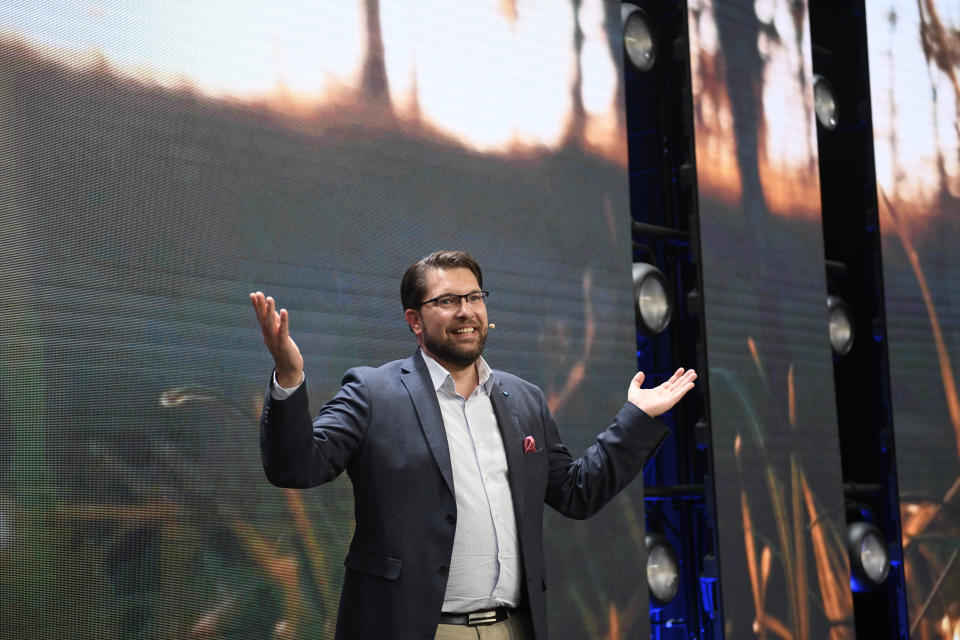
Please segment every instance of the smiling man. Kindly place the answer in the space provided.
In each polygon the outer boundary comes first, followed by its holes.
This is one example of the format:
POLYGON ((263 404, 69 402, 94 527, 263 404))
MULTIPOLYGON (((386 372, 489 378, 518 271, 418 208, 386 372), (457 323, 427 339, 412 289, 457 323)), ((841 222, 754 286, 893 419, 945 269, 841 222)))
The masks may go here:
POLYGON ((289 313, 259 291, 250 296, 275 367, 261 417, 261 454, 267 478, 277 486, 305 488, 331 481, 345 469, 354 485, 356 527, 347 557, 336 631, 337 639, 545 639, 547 631, 542 533, 544 503, 578 520, 594 514, 638 474, 669 431, 654 418, 671 408, 694 386, 695 372, 681 369, 659 387, 642 389, 643 372, 631 379, 624 406, 590 448, 574 459, 562 442, 541 389, 511 374, 491 369, 482 356, 489 327, 480 266, 468 253, 439 250, 410 265, 400 285, 405 319, 420 347, 411 357, 374 368, 360 367, 346 372, 339 393, 311 420, 304 384, 303 359, 289 332, 289 313))

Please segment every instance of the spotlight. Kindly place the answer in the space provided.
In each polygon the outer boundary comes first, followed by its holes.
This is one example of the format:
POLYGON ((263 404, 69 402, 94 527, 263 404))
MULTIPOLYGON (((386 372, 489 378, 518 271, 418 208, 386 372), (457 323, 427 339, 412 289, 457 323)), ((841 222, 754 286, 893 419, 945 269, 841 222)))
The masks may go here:
POLYGON ((676 553, 672 546, 662 534, 652 533, 646 536, 647 560, 647 581, 651 597, 656 605, 661 606, 665 605, 675 597, 679 589, 679 564, 676 553))
POLYGON ((840 297, 829 295, 827 299, 827 303, 829 318, 829 336, 831 345, 835 353, 842 356, 850 352, 854 338, 851 313, 846 303, 840 297))
POLYGON ((645 333, 650 334, 657 334, 666 329, 670 321, 673 308, 673 302, 670 296, 666 278, 661 271, 651 264, 639 262, 633 264, 633 272, 634 294, 638 312, 638 317, 645 333))
POLYGON ((834 89, 827 79, 817 74, 814 78, 814 105, 816 117, 821 126, 830 131, 834 130, 838 124, 838 110, 836 102, 834 89))
POLYGON ((637 70, 645 72, 652 68, 656 61, 657 48, 651 27, 651 21, 648 15, 641 9, 632 5, 622 5, 621 15, 623 20, 623 34, 625 50, 629 59, 637 70))
POLYGON ((867 522, 861 521, 849 524, 847 532, 851 571, 851 588, 857 592, 863 592, 875 589, 883 583, 890 571, 890 560, 885 537, 877 527, 867 522))

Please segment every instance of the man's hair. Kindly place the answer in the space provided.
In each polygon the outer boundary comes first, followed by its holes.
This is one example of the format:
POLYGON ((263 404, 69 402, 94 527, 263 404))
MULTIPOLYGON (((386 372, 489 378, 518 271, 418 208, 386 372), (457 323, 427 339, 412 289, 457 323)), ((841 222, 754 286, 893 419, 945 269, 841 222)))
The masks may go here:
POLYGON ((427 270, 433 268, 440 269, 463 268, 469 269, 475 276, 479 286, 482 288, 483 282, 480 266, 474 258, 464 251, 440 250, 423 257, 414 263, 406 270, 401 283, 401 299, 404 309, 417 309, 426 292, 425 280, 427 270))

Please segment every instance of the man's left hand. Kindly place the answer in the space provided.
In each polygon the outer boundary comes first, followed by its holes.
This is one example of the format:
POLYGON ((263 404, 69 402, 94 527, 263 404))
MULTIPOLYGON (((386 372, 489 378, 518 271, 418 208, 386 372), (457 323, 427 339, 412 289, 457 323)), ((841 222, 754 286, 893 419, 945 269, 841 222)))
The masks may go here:
POLYGON ((679 368, 669 379, 658 386, 650 389, 640 388, 645 378, 644 372, 638 372, 631 381, 628 391, 627 400, 635 405, 652 417, 659 416, 672 408, 693 386, 698 374, 692 369, 685 372, 683 368, 679 368))

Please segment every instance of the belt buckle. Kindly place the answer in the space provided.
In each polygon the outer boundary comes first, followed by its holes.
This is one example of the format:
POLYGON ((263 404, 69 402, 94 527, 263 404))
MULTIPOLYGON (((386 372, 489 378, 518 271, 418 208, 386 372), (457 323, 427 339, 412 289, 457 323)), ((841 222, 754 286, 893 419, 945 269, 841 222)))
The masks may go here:
POLYGON ((484 611, 474 612, 467 614, 467 626, 473 626, 486 625, 495 623, 497 620, 497 609, 484 611))

